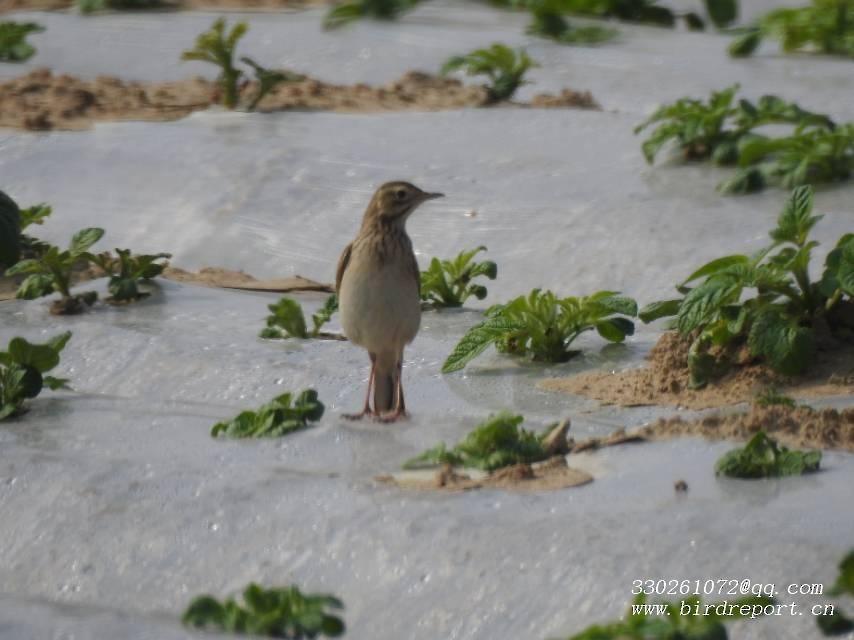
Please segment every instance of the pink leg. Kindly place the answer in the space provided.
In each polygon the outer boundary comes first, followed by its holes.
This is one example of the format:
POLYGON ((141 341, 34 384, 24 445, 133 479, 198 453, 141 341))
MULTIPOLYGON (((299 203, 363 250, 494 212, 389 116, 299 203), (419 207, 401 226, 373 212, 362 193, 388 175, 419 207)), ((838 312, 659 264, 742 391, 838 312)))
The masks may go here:
POLYGON ((364 405, 362 410, 360 413, 346 414, 343 415, 344 418, 350 420, 358 420, 363 418, 364 416, 373 414, 370 405, 370 398, 372 386, 374 381, 374 377, 376 362, 376 358, 375 354, 369 354, 371 359, 371 367, 365 399, 364 405))
POLYGON ((389 423, 407 417, 402 387, 402 361, 399 360, 397 364, 397 373, 395 381, 395 408, 390 412, 377 416, 378 421, 389 423))

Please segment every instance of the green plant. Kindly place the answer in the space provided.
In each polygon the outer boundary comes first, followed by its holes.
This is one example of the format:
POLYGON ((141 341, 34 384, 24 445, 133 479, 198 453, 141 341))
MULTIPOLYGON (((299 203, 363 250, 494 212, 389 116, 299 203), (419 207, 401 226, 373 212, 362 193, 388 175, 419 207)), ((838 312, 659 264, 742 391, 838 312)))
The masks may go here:
POLYGON ((161 0, 77 0, 77 5, 81 13, 85 15, 109 9, 112 10, 141 10, 162 8, 170 3, 161 0))
POLYGON ((17 204, 4 192, 0 191, 0 269, 16 264, 19 260, 21 251, 20 232, 20 210, 17 204))
POLYGON ((738 57, 750 56, 756 50, 763 38, 769 37, 780 40, 784 51, 789 52, 807 49, 823 53, 850 56, 854 57, 854 3, 850 0, 812 0, 812 4, 804 7, 776 9, 766 14, 758 20, 757 24, 743 32, 729 47, 729 54, 738 57))
POLYGON ((220 71, 217 81, 222 92, 222 104, 227 108, 232 109, 236 108, 239 96, 239 88, 238 84, 243 72, 234 66, 234 53, 238 41, 248 31, 248 25, 241 21, 234 25, 229 33, 225 35, 225 18, 217 18, 209 30, 197 36, 194 49, 184 51, 181 56, 182 60, 196 60, 210 63, 219 67, 220 71))
MULTIPOLYGON (((832 614, 827 612, 817 618, 817 624, 824 635, 829 636, 841 635, 854 631, 854 620, 849 618, 834 605, 832 614)), ((839 574, 835 583, 830 589, 829 594, 837 596, 842 595, 854 596, 854 550, 851 550, 839 564, 839 574)))
POLYGON ((627 613, 624 620, 591 626, 566 640, 727 640, 729 636, 724 623, 729 620, 763 615, 774 603, 773 598, 762 596, 749 597, 716 604, 703 604, 699 597, 690 597, 673 603, 647 604, 645 595, 642 593, 636 596, 627 613))
POLYGON ((286 296, 268 307, 271 313, 266 320, 266 327, 259 333, 260 337, 268 339, 282 339, 293 338, 306 339, 310 338, 343 339, 341 335, 321 331, 322 326, 329 321, 338 308, 337 296, 333 294, 327 298, 322 307, 312 315, 313 328, 310 332, 307 328, 304 314, 300 305, 293 299, 286 296))
POLYGON ((563 0, 529 0, 528 7, 532 19, 526 30, 529 34, 541 36, 565 44, 595 44, 612 39, 617 34, 616 30, 593 25, 583 26, 572 26, 563 15, 562 6, 563 0))
MULTIPOLYGON (((234 56, 238 41, 248 32, 248 25, 242 21, 235 24, 227 34, 225 18, 217 18, 209 30, 197 36, 194 49, 184 51, 181 56, 181 60, 197 60, 216 65, 220 70, 217 80, 222 105, 229 109, 236 109, 240 100, 241 88, 241 79, 245 76, 244 71, 235 66, 234 56)), ((242 57, 241 61, 251 67, 254 71, 257 88, 254 95, 248 102, 246 108, 251 111, 255 109, 259 102, 280 83, 301 80, 304 76, 288 72, 269 70, 247 57, 242 57)))
POLYGON ((307 388, 294 398, 292 393, 288 392, 278 396, 255 411, 248 410, 240 413, 229 421, 216 423, 212 428, 211 436, 216 437, 221 434, 233 438, 279 437, 307 427, 309 422, 319 421, 324 412, 324 405, 319 401, 316 391, 307 388))
POLYGON ((689 98, 682 98, 655 111, 650 117, 635 128, 634 133, 638 134, 652 125, 657 125, 648 138, 642 144, 642 150, 648 163, 652 164, 659 151, 669 143, 675 143, 681 150, 685 159, 694 160, 710 158, 717 165, 732 165, 739 161, 741 147, 751 141, 767 139, 752 132, 755 128, 770 124, 792 124, 803 130, 811 128, 834 128, 834 123, 827 116, 807 111, 794 104, 770 95, 762 96, 755 104, 743 98, 734 104, 735 95, 740 87, 736 84, 717 92, 713 92, 707 102, 689 98))
POLYGON ((837 249, 828 256, 822 281, 814 283, 808 278, 811 250, 819 244, 809 239, 809 232, 822 216, 811 216, 813 196, 812 187, 799 187, 793 191, 770 234, 773 243, 752 256, 730 255, 711 261, 693 273, 677 288, 683 298, 656 302, 642 309, 639 315, 644 322, 675 315, 677 331, 693 339, 688 354, 691 387, 699 388, 727 372, 735 353, 745 345, 752 357, 759 358, 781 374, 794 375, 805 370, 813 357, 816 325, 827 325, 832 332, 846 328, 837 324, 834 312, 844 304, 850 304, 854 287, 854 237, 849 234, 840 239, 837 249), (697 286, 689 287, 694 281, 701 281, 697 286))
POLYGON ((255 75, 255 80, 258 87, 255 95, 247 105, 248 111, 254 111, 261 100, 277 86, 283 83, 300 81, 306 78, 304 75, 292 73, 287 71, 273 70, 268 69, 258 64, 251 58, 244 56, 240 60, 252 68, 255 75))
POLYGON ((494 43, 488 48, 474 50, 464 55, 451 57, 443 65, 441 71, 443 75, 462 69, 469 76, 485 75, 489 78, 490 84, 486 86, 489 103, 494 103, 509 99, 521 85, 527 83, 523 79, 525 74, 529 69, 539 66, 536 62, 532 60, 524 50, 520 49, 515 51, 500 43, 494 43))
POLYGON ((516 464, 538 462, 550 456, 543 440, 550 434, 554 425, 549 426, 540 436, 518 427, 524 420, 523 416, 502 412, 487 419, 472 431, 452 449, 448 449, 444 443, 423 452, 403 464, 403 469, 418 469, 446 464, 492 471, 499 468, 516 464))
POLYGON ((747 193, 760 190, 769 184, 776 184, 789 189, 800 185, 848 180, 854 170, 854 123, 837 126, 799 125, 792 135, 779 138, 768 138, 764 136, 752 135, 738 147, 739 170, 734 177, 720 185, 720 190, 725 193, 747 193))
POLYGON ((140 281, 148 281, 160 275, 169 264, 157 262, 161 260, 168 260, 172 255, 164 252, 153 255, 132 255, 130 250, 124 250, 116 248, 117 257, 104 253, 93 256, 91 260, 109 275, 108 289, 111 295, 108 301, 113 302, 126 302, 138 300, 150 294, 139 291, 138 285, 140 281))
POLYGON ((36 51, 35 47, 26 41, 27 36, 32 33, 44 32, 45 28, 35 23, 8 22, 0 22, 0 61, 11 62, 22 62, 30 58, 36 51))
POLYGON ((0 420, 21 414, 26 410, 25 401, 37 396, 45 386, 52 390, 66 388, 67 380, 51 376, 43 375, 57 366, 60 360, 59 355, 71 336, 71 332, 66 332, 51 338, 46 344, 34 344, 20 337, 13 337, 5 351, 0 351, 0 420))
POLYGON ((819 450, 805 451, 794 451, 780 445, 761 430, 753 436, 744 447, 735 449, 726 453, 716 462, 715 469, 716 474, 740 478, 759 478, 800 475, 818 470, 822 454, 819 450))
POLYGON ((557 298, 552 292, 535 289, 526 296, 521 296, 505 304, 495 305, 486 311, 486 320, 472 328, 465 334, 444 363, 442 372, 447 373, 461 369, 493 343, 500 352, 519 356, 528 355, 535 361, 564 362, 578 353, 569 349, 573 341, 584 332, 595 329, 600 336, 611 342, 621 342, 635 331, 633 322, 624 316, 634 317, 637 313, 636 301, 609 291, 601 291, 586 297, 557 298))
POLYGON ((389 21, 397 18, 402 14, 410 10, 417 4, 418 0, 344 0, 335 4, 324 17, 323 28, 329 30, 341 27, 354 21, 364 18, 389 21))
MULTIPOLYGON (((605 18, 615 18, 623 21, 643 23, 666 27, 674 27, 678 19, 682 19, 690 30, 701 30, 705 28, 705 21, 697 12, 681 13, 660 5, 657 0, 560 0, 559 5, 563 12, 605 18)), ((738 14, 738 0, 704 0, 707 16, 717 28, 723 28, 734 22, 738 14)), ((497 0, 499 5, 516 7, 529 5, 530 0, 497 0)))
POLYGON ((97 292, 90 292, 74 295, 70 293, 72 271, 76 264, 82 261, 90 262, 94 259, 88 249, 103 236, 105 230, 98 228, 87 228, 76 233, 72 238, 68 250, 60 251, 56 246, 51 246, 39 257, 22 260, 6 271, 7 275, 22 274, 29 274, 21 284, 17 292, 17 298, 32 299, 48 295, 54 291, 62 297, 51 306, 51 312, 59 315, 77 313, 83 310, 83 305, 91 306, 97 298, 97 292))
POLYGON ((497 265, 492 261, 475 262, 473 256, 482 251, 486 251, 486 246, 480 246, 472 250, 460 252, 454 260, 440 260, 433 257, 427 270, 421 272, 420 281, 420 290, 421 300, 434 307, 460 307, 471 295, 482 301, 488 293, 485 286, 471 283, 476 278, 482 276, 494 281, 497 276, 497 265))
POLYGON ((221 603, 211 596, 205 595, 195 598, 184 613, 182 620, 184 624, 193 627, 206 627, 236 633, 258 635, 296 640, 321 636, 338 637, 345 632, 344 622, 336 615, 328 611, 343 609, 343 603, 337 598, 328 594, 303 594, 296 586, 265 588, 251 582, 243 592, 243 606, 231 598, 221 603))
POLYGON ((760 407, 783 406, 793 408, 797 406, 794 399, 780 392, 776 389, 772 387, 764 390, 755 396, 754 404, 760 407))

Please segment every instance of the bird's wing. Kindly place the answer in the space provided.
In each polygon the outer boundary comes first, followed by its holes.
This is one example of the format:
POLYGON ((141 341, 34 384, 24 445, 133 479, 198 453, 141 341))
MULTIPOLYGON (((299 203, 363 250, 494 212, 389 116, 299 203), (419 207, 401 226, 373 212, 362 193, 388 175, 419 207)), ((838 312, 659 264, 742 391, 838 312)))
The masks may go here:
POLYGON ((409 256, 409 261, 408 268, 410 273, 415 280, 418 291, 419 299, 421 292, 421 276, 420 271, 417 260, 413 252, 410 251, 409 256))
POLYGON ((337 267, 335 292, 340 296, 340 289, 344 274, 350 260, 352 248, 352 242, 346 246, 339 259, 337 267))

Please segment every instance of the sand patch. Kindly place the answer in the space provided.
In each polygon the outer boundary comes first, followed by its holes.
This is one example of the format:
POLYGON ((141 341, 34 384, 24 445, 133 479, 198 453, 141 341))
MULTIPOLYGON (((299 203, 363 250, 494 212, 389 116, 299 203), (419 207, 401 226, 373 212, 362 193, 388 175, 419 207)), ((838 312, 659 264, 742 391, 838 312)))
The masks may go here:
MULTIPOLYGON (((202 286, 265 292, 278 292, 283 293, 307 291, 313 291, 331 293, 333 289, 332 285, 317 282, 298 275, 291 277, 261 280, 243 272, 216 267, 205 267, 196 272, 168 266, 160 277, 178 282, 202 286)), ((27 275, 0 276, 0 302, 15 299, 16 290, 27 275)), ((106 277, 106 273, 94 264, 73 270, 72 281, 73 285, 96 279, 106 277)))
POLYGON ((808 407, 790 407, 780 406, 762 407, 754 406, 749 412, 729 415, 714 415, 687 422, 680 417, 665 419, 639 429, 638 433, 651 440, 670 438, 678 436, 694 435, 713 440, 747 440, 759 431, 765 431, 771 437, 790 447, 832 449, 854 452, 854 407, 839 411, 835 409, 814 410, 808 407))
POLYGON ((830 409, 816 410, 806 406, 790 407, 781 405, 764 407, 754 405, 748 412, 710 415, 693 420, 686 420, 679 416, 671 418, 661 418, 657 422, 630 430, 621 429, 606 437, 589 438, 578 442, 571 442, 569 448, 570 454, 621 444, 669 439, 686 436, 699 436, 713 441, 728 440, 748 440, 759 431, 764 431, 771 437, 789 447, 802 448, 832 449, 854 452, 854 407, 842 410, 830 409))
POLYGON ((667 332, 660 338, 647 357, 647 364, 643 368, 614 372, 590 372, 566 378, 549 379, 542 382, 541 386, 548 390, 577 394, 620 406, 662 405, 698 409, 724 406, 752 400, 761 391, 773 387, 788 395, 802 398, 854 394, 854 345, 841 343, 819 345, 815 363, 808 372, 801 376, 789 377, 776 373, 766 366, 745 359, 717 382, 700 389, 689 389, 688 382, 687 352, 691 341, 673 332, 667 332))
POLYGON ((203 286, 266 292, 279 292, 284 293, 306 291, 312 291, 332 293, 333 289, 332 285, 318 282, 299 276, 261 280, 243 272, 216 267, 205 267, 196 272, 192 272, 174 267, 168 267, 162 274, 163 278, 179 282, 203 286))
MULTIPOLYGON (((208 10, 227 9, 262 9, 266 10, 273 9, 289 8, 293 9, 328 4, 327 0, 170 0, 165 2, 159 7, 151 9, 131 10, 135 13, 147 13, 180 9, 208 10)), ((56 10, 75 9, 77 0, 0 0, 0 12, 23 11, 56 10)))
MULTIPOLYGON (((106 76, 85 80, 67 75, 55 75, 46 69, 37 69, 27 74, 0 83, 0 126, 30 130, 81 130, 99 121, 141 120, 146 121, 167 121, 180 119, 195 111, 207 109, 219 103, 217 83, 199 77, 176 82, 160 83, 137 83, 106 76)), ((365 84, 337 85, 308 78, 277 86, 257 106, 257 111, 310 110, 363 113, 401 111, 434 111, 485 106, 489 98, 483 86, 462 84, 459 80, 413 71, 386 86, 374 87, 365 84)), ((598 108, 590 93, 566 90, 557 96, 542 93, 529 106, 506 102, 503 106, 525 106, 598 108)), ((242 102, 248 102, 256 91, 255 82, 248 82, 241 89, 242 102)))
POLYGON ((416 471, 408 471, 375 477, 378 482, 393 485, 402 489, 447 492, 451 493, 481 489, 495 489, 514 492, 530 492, 551 491, 584 485, 593 481, 593 477, 586 472, 568 467, 565 456, 556 456, 540 463, 511 465, 489 473, 465 469, 457 469, 447 466, 434 470, 416 471))

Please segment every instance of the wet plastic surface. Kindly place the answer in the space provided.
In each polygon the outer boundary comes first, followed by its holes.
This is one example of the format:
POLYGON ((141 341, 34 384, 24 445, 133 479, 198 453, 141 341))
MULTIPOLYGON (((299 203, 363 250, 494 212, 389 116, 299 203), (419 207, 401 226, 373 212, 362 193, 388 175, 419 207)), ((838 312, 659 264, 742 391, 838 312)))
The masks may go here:
MULTIPOLYGON (((0 581, 0 637, 181 638, 177 617, 193 596, 206 591, 224 597, 252 581, 333 592, 344 598, 350 638, 544 638, 571 634, 589 623, 621 616, 637 578, 734 578, 777 583, 781 593, 789 582, 832 582, 837 562, 851 545, 854 457, 828 452, 815 476, 763 482, 715 479, 713 461, 730 446, 693 440, 623 447, 573 458, 597 478, 590 486, 548 494, 512 495, 489 491, 450 495, 407 494, 372 481, 438 440, 454 442, 494 410, 523 412, 531 429, 570 414, 576 438, 637 425, 672 410, 599 408, 595 402, 539 391, 538 379, 597 367, 618 368, 638 363, 658 335, 646 326, 624 346, 603 346, 594 336, 581 338, 584 357, 546 369, 487 354, 462 373, 442 377, 438 369, 455 341, 478 317, 474 310, 424 314, 421 333, 408 351, 404 377, 412 420, 395 426, 344 422, 339 414, 359 407, 367 374, 367 356, 349 343, 320 341, 273 343, 256 339, 273 296, 206 289, 165 282, 150 300, 120 309, 100 307, 78 318, 51 318, 43 301, 0 304, 0 344, 16 334, 41 339, 67 328, 75 332, 56 374, 72 378, 74 392, 43 393, 26 416, 0 426, 0 581), (212 441, 207 432, 215 422, 265 402, 280 392, 316 387, 328 411, 318 426, 283 439, 257 442, 212 441), (681 478, 689 484, 688 495, 676 495, 672 484, 681 478)), ((765 56, 737 63, 724 57, 726 38, 623 26, 621 42, 596 49, 561 47, 522 36, 525 18, 476 6, 450 9, 430 3, 397 26, 360 25, 333 35, 318 32, 319 11, 271 16, 252 13, 246 53, 329 80, 385 82, 412 68, 434 68, 448 55, 496 40, 526 44, 543 65, 526 91, 590 88, 607 112, 496 109, 424 114, 198 114, 181 122, 103 124, 88 132, 39 135, 5 131, 0 138, 0 169, 5 189, 22 204, 49 201, 56 212, 38 235, 62 244, 80 227, 100 225, 108 231, 99 247, 172 252, 180 267, 222 266, 266 277, 294 274, 331 281, 338 254, 354 233, 371 190, 385 179, 403 177, 449 196, 416 212, 409 226, 421 262, 485 243, 500 272, 483 307, 542 285, 566 295, 618 288, 643 303, 661 296, 705 259, 760 247, 786 196, 781 190, 744 198, 721 198, 713 186, 728 173, 700 166, 647 168, 631 129, 657 101, 714 90, 739 79, 753 96, 769 90, 843 118, 854 118, 846 84, 851 62, 825 58, 765 56)), ((205 14, 81 17, 37 13, 49 29, 33 65, 86 75, 105 73, 150 80, 185 77, 204 68, 170 62, 213 17, 205 14), (91 46, 73 45, 86 28, 91 46)), ((799 640, 818 636, 807 607, 825 599, 797 596, 802 614, 732 625, 733 638, 799 640)), ((819 258, 852 223, 851 186, 823 190, 817 195, 819 258)), ((322 303, 319 294, 298 297, 310 310, 322 303)))

